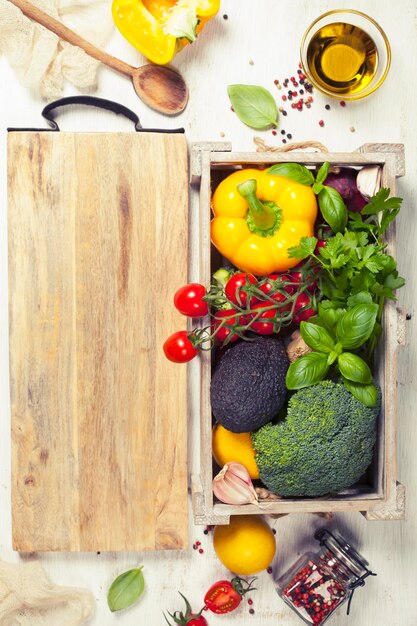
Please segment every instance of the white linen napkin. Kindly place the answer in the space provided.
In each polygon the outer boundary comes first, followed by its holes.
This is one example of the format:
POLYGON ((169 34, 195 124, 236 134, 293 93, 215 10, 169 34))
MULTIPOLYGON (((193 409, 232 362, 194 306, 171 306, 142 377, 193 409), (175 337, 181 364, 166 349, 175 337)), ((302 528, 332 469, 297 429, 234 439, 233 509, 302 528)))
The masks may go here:
MULTIPOLYGON (((81 90, 92 90, 96 88, 98 62, 85 54, 82 50, 64 42, 51 32, 24 16, 20 10, 7 0, 0 0, 0 54, 5 55, 11 66, 16 72, 21 83, 46 100, 53 100, 62 94, 65 79, 81 90)), ((111 14, 111 0, 31 0, 33 4, 74 30, 90 42, 102 48, 108 42, 114 26, 111 14)))

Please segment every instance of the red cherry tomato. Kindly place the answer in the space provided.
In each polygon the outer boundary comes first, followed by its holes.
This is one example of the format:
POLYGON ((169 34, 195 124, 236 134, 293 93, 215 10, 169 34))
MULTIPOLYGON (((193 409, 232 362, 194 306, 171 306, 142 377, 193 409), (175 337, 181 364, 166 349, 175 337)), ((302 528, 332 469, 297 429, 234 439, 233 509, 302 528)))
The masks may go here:
POLYGON ((186 622, 187 626, 208 626, 208 622, 207 621, 202 615, 196 616, 194 614, 190 614, 190 619, 186 622))
POLYGON ((177 310, 182 314, 191 318, 202 317, 208 314, 208 304, 202 299, 206 294, 206 290, 203 285, 196 283, 190 283, 180 288, 175 292, 174 299, 174 304, 177 310))
POLYGON ((163 345, 163 349, 166 357, 171 361, 177 363, 184 363, 193 359, 200 351, 194 347, 187 335, 187 331, 179 331, 169 336, 163 345))
POLYGON ((327 245, 327 241, 325 240, 319 239, 316 245, 314 252, 317 253, 320 249, 325 247, 327 245))
POLYGON ((212 585, 205 595, 204 600, 205 606, 211 611, 216 614, 223 614, 228 613, 236 609, 239 605, 241 603, 242 597, 234 588, 231 582, 225 580, 221 580, 212 585))
MULTIPOLYGON (((309 280, 311 278, 307 276, 303 277, 302 273, 299 271, 295 271, 290 273, 290 282, 293 282, 299 284, 304 281, 309 280)), ((316 291, 317 287, 317 281, 313 281, 308 285, 307 289, 310 293, 314 293, 316 291)), ((312 269, 312 273, 315 273, 314 269, 312 269)), ((294 291, 296 291, 296 288, 294 288, 294 291)))
POLYGON ((259 314, 256 320, 250 326, 250 330, 263 335, 271 335, 274 331, 274 322, 268 321, 276 317, 277 313, 277 309, 265 308, 271 305, 266 302, 255 304, 251 309, 254 318, 256 312, 260 310, 265 309, 264 311, 259 314))
MULTIPOLYGON (((233 342, 239 339, 239 336, 234 332, 232 327, 237 324, 237 319, 236 315, 239 312, 235 309, 229 309, 225 310, 221 310, 215 313, 213 326, 211 331, 216 333, 214 339, 222 344, 228 337, 228 343, 233 342), (221 325, 221 321, 225 318, 230 318, 221 325)), ((244 316, 240 316, 239 323, 242 325, 246 323, 244 316)))
POLYGON ((306 293, 301 293, 296 300, 294 310, 293 320, 296 324, 300 324, 302 321, 306 321, 317 313, 313 309, 311 300, 306 293))
MULTIPOLYGON (((274 273, 267 276, 268 279, 270 279, 258 288, 265 294, 269 296, 272 289, 279 287, 281 282, 283 288, 287 293, 291 294, 295 292, 295 287, 284 283, 291 282, 296 282, 291 279, 290 274, 280 274, 274 273)), ((277 292, 271 296, 279 301, 278 295, 283 295, 277 292), (274 297, 277 296, 277 298, 274 297)))
MULTIPOLYGON (((247 274, 242 271, 231 276, 225 286, 225 294, 228 300, 232 303, 239 306, 241 308, 246 308, 248 295, 242 288, 246 285, 257 283, 257 279, 251 274, 247 274)), ((251 306, 256 300, 255 296, 251 296, 249 305, 251 306)))

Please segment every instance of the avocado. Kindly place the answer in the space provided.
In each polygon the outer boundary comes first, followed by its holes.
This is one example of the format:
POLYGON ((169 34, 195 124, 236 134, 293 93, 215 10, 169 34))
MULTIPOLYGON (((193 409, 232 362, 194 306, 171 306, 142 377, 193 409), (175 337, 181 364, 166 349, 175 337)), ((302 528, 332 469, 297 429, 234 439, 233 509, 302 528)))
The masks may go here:
POLYGON ((289 363, 283 342, 278 337, 257 337, 248 341, 243 340, 229 347, 221 357, 213 372, 210 391, 212 411, 217 421, 230 431, 237 433, 254 431, 272 420, 280 410, 286 398, 286 387, 285 380, 289 363))

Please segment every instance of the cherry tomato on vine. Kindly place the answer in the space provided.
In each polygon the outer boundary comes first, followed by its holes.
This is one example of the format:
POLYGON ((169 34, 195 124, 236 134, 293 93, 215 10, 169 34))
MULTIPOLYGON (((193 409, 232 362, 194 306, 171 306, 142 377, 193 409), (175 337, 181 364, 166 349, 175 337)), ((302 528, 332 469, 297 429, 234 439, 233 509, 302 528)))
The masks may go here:
POLYGON ((274 322, 268 321, 276 317, 277 313, 277 309, 265 308, 272 305, 266 302, 262 302, 255 305, 250 309, 253 313, 253 318, 255 318, 257 312, 260 310, 262 311, 257 317, 256 321, 252 322, 250 326, 250 330, 262 335, 271 335, 274 331, 274 322))
POLYGON ((312 305, 312 302, 309 296, 305 293, 301 293, 297 298, 295 304, 294 311, 293 320, 296 324, 300 324, 302 320, 303 321, 307 321, 311 317, 315 315, 316 313, 312 305))
MULTIPOLYGON (((293 282, 288 274, 283 274, 273 273, 266 276, 269 280, 259 287, 259 288, 265 295, 269 295, 272 290, 281 284, 283 289, 289 294, 294 293, 296 287, 286 284, 288 282, 293 282)), ((270 296, 279 301, 281 301, 278 296, 281 295, 279 291, 275 293, 270 296)))
MULTIPOLYGON (((179 593, 185 602, 185 612, 176 611, 172 614, 168 612, 169 617, 174 620, 175 624, 179 626, 208 626, 208 622, 201 614, 204 608, 204 607, 197 613, 193 613, 190 604, 185 596, 179 592, 179 593)), ((165 620, 170 626, 174 626, 171 623, 164 614, 165 620)))
MULTIPOLYGON (((239 339, 239 337, 234 331, 232 327, 237 324, 237 320, 236 313, 238 316, 238 311, 235 309, 226 309, 215 312, 212 328, 212 332, 215 333, 215 340, 223 344, 228 337, 228 343, 233 342, 239 339), (226 320, 222 326, 221 323, 224 318, 231 318, 226 320)), ((246 323, 245 319, 241 315, 239 321, 242 325, 246 323)))
POLYGON ((178 331, 169 336, 163 344, 163 349, 166 357, 171 361, 177 363, 184 363, 193 359, 200 351, 194 347, 187 334, 187 331, 178 331))
MULTIPOLYGON (((294 271, 290 273, 290 278, 292 283, 293 282, 299 284, 306 281, 311 279, 307 276, 303 277, 302 273, 299 271, 294 271)), ((310 293, 314 293, 316 291, 317 287, 317 282, 315 281, 311 281, 307 288, 307 289, 310 293)), ((296 288, 294 288, 294 291, 296 291, 296 288)), ((312 270, 313 274, 314 270, 312 270)))
POLYGON ((327 241, 326 240, 318 239, 314 252, 316 253, 322 248, 326 247, 327 243, 327 241))
POLYGON ((208 314, 208 307, 207 302, 202 299, 206 294, 206 289, 203 285, 196 283, 190 283, 183 286, 176 291, 174 295, 174 304, 177 310, 182 314, 191 318, 202 317, 208 314))
MULTIPOLYGON (((247 304, 248 294, 241 288, 252 283, 253 285, 257 283, 257 279, 253 275, 242 272, 238 272, 230 277, 225 286, 225 294, 228 300, 232 303, 239 306, 241 308, 246 308, 247 304)), ((250 297, 249 306, 256 302, 256 297, 250 297)))

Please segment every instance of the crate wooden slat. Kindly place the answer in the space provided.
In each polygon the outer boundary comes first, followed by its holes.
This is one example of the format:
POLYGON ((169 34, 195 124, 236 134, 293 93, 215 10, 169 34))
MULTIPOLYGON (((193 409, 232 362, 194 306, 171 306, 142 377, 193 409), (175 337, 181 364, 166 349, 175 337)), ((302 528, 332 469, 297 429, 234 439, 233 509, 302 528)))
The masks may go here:
MULTIPOLYGON (((194 519, 197 524, 228 524, 232 514, 274 514, 357 511, 363 513, 368 520, 381 520, 402 519, 404 515, 404 487, 396 482, 396 355, 398 343, 398 313, 395 302, 387 301, 384 311, 384 331, 376 356, 377 366, 375 376, 383 391, 382 409, 378 421, 378 435, 372 467, 371 483, 367 485, 357 485, 334 496, 323 498, 285 498, 270 502, 261 502, 261 506, 249 505, 231 506, 214 501, 212 489, 212 421, 210 401, 211 357, 209 351, 201 354, 200 385, 200 474, 192 476, 192 488, 194 519)), ((354 153, 261 152, 232 152, 230 143, 225 142, 213 143, 200 143, 193 146, 191 157, 190 173, 192 183, 199 187, 200 243, 200 267, 199 282, 209 285, 212 273, 210 231, 211 212, 210 208, 212 172, 227 174, 244 166, 266 166, 281 162, 298 162, 310 167, 329 161, 331 165, 359 167, 372 164, 382 166, 382 185, 391 189, 391 194, 395 195, 396 177, 404 174, 404 147, 400 144, 367 144, 354 153)), ((395 222, 386 233, 387 251, 395 257, 395 222)), ((208 317, 203 323, 209 322, 208 317)))

